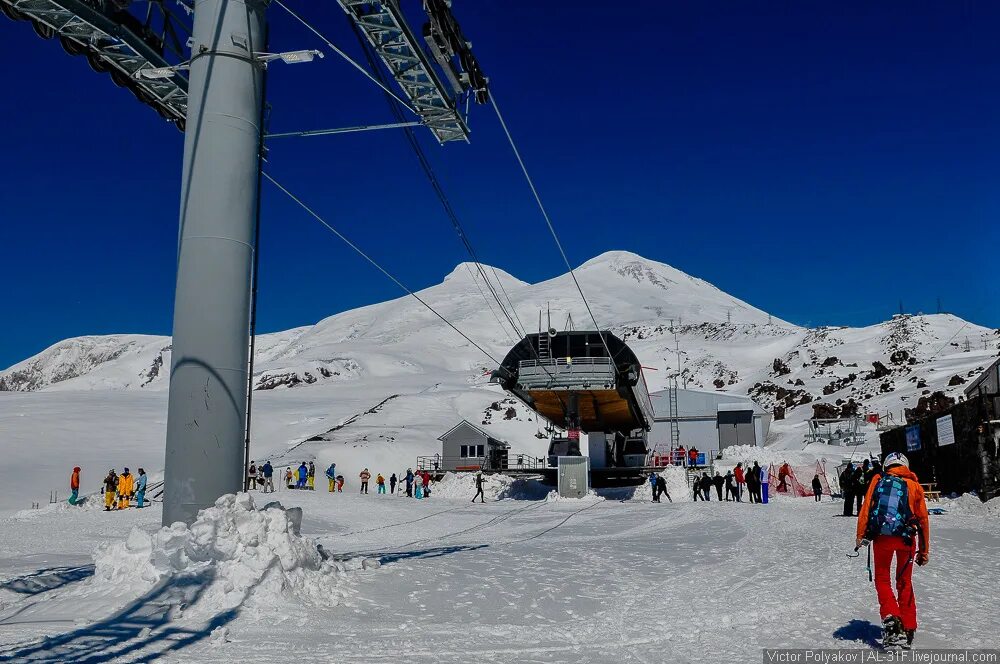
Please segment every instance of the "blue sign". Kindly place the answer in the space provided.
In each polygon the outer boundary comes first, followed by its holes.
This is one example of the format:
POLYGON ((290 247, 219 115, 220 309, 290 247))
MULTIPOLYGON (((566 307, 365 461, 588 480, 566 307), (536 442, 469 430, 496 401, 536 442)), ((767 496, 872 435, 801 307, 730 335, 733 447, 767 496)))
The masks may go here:
POLYGON ((919 425, 913 425, 906 428, 905 434, 907 449, 907 451, 912 452, 921 449, 920 432, 919 425))
POLYGON ((707 465, 706 453, 697 453, 697 466, 703 466, 707 465))

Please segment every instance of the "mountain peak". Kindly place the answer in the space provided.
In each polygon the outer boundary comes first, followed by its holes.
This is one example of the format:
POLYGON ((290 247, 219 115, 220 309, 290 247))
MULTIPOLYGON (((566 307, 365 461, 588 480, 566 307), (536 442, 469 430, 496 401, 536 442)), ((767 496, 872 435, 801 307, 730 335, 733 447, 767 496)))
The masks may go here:
POLYGON ((495 283, 499 279, 505 288, 516 286, 523 286, 527 284, 499 268, 483 263, 467 262, 460 262, 444 279, 444 283, 452 283, 475 282, 482 283, 483 277, 478 267, 482 266, 482 271, 491 283, 495 283))

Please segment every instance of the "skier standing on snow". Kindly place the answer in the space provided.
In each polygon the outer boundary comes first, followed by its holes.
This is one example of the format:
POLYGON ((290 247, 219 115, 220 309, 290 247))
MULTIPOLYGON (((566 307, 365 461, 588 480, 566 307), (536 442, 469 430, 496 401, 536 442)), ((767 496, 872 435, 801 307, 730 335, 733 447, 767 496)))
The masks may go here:
POLYGON ((659 494, 657 484, 657 476, 655 472, 651 472, 649 476, 649 482, 651 486, 652 496, 652 502, 659 502, 659 494))
MULTIPOLYGON (((753 480, 753 493, 754 501, 759 504, 762 503, 762 496, 761 492, 762 488, 762 470, 758 462, 755 461, 749 473, 753 480)), ((749 485, 749 479, 748 481, 748 487, 749 485)))
POLYGON ((336 483, 336 464, 332 462, 325 472, 325 474, 328 479, 328 492, 335 493, 336 483))
POLYGON ((724 477, 726 490, 725 497, 725 501, 730 501, 731 497, 735 498, 737 496, 734 474, 730 469, 724 477))
POLYGON ((422 475, 418 472, 414 477, 414 488, 415 498, 419 500, 423 498, 423 479, 422 475))
POLYGON ((841 490, 844 500, 844 505, 843 516, 853 516, 854 492, 854 468, 853 463, 849 462, 846 468, 841 474, 839 478, 840 482, 841 490))
POLYGON ((822 484, 817 473, 812 480, 812 487, 814 494, 816 503, 822 501, 822 484))
POLYGON ((916 476, 909 468, 908 458, 898 453, 890 453, 885 458, 883 475, 876 475, 868 489, 857 521, 856 546, 860 547, 865 539, 871 542, 874 564, 874 578, 883 624, 885 645, 893 645, 904 633, 907 647, 911 647, 917 627, 915 599, 911 581, 912 563, 922 566, 927 564, 929 559, 929 521, 924 492, 916 476), (893 558, 896 558, 895 591, 894 595, 890 571, 893 558))
POLYGON ((263 491, 266 493, 274 493, 273 474, 273 467, 269 460, 267 460, 261 470, 264 480, 264 486, 263 491))
POLYGON ((703 472, 703 476, 700 480, 700 484, 703 495, 703 498, 706 502, 710 500, 712 484, 712 479, 707 472, 703 472))
POLYGON ((286 488, 290 489, 294 488, 294 477, 291 469, 289 465, 286 469, 284 477, 286 488))
POLYGON ((385 480, 384 476, 379 472, 376 478, 377 492, 379 494, 386 494, 385 480))
POLYGON ((104 493, 105 511, 111 511, 115 505, 115 496, 117 491, 118 479, 114 469, 110 469, 108 474, 103 481, 104 487, 104 493))
POLYGON ((412 470, 408 468, 405 476, 406 492, 407 497, 413 497, 413 490, 414 476, 412 470))
POLYGON ((127 509, 130 505, 133 489, 133 476, 129 473, 129 469, 125 467, 118 480, 118 509, 122 510, 127 509))
POLYGON ((735 498, 736 502, 741 502, 741 495, 746 482, 745 481, 745 475, 742 463, 738 463, 733 472, 736 483, 736 491, 735 498))
POLYGON ((368 483, 370 479, 371 474, 366 467, 359 475, 361 481, 361 485, 359 493, 366 494, 368 493, 368 483))
POLYGON ((471 502, 475 502, 476 498, 480 498, 480 502, 485 502, 484 498, 483 483, 483 477, 481 472, 478 472, 475 479, 475 483, 477 491, 471 502))
POLYGON ((306 487, 308 475, 308 468, 304 461, 302 461, 298 469, 298 479, 296 483, 296 489, 305 489, 306 487))
POLYGON ((257 480, 257 468, 255 462, 251 461, 248 469, 247 476, 248 474, 247 491, 252 490, 256 488, 257 480))
POLYGON ((70 484, 71 494, 67 502, 71 505, 76 505, 79 493, 81 467, 74 467, 71 475, 70 484))
POLYGON ((854 492, 856 503, 856 511, 860 513, 865 495, 869 485, 868 481, 873 477, 870 474, 870 460, 864 459, 862 466, 855 468, 854 483, 854 492))
MULTIPOLYGON (((665 479, 661 476, 657 476, 656 481, 657 485, 657 489, 660 495, 666 495, 669 502, 672 502, 672 499, 667 490, 665 479)), ((658 497, 656 502, 661 502, 658 497)))
POLYGON ((137 504, 137 508, 143 508, 145 495, 147 484, 147 477, 143 468, 139 467, 138 471, 139 475, 137 479, 135 488, 137 504))
POLYGON ((307 485, 309 490, 315 490, 315 465, 313 461, 310 461, 309 463, 307 475, 307 485))
POLYGON ((721 501, 723 500, 723 488, 725 480, 717 470, 715 476, 712 481, 716 489, 718 500, 721 501))
POLYGON ((390 490, 390 494, 394 495, 396 486, 398 481, 395 473, 392 473, 389 479, 390 490))
POLYGON ((784 462, 779 468, 778 476, 779 482, 777 490, 783 492, 787 492, 788 488, 787 483, 787 479, 790 474, 790 469, 788 463, 784 462))

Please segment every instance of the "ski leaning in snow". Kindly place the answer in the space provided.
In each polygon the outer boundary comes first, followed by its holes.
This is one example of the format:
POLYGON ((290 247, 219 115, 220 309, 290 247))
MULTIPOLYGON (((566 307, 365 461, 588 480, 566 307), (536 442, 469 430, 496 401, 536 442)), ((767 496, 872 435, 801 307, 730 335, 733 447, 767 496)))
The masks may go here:
POLYGON ((929 519, 923 490, 916 476, 909 468, 908 458, 899 453, 889 453, 884 460, 884 474, 872 477, 859 512, 856 533, 856 549, 870 541, 870 552, 874 559, 874 581, 879 602, 883 631, 882 648, 911 648, 917 627, 916 602, 911 582, 912 564, 926 565, 929 559, 929 519), (892 559, 896 558, 895 593, 890 580, 892 559))

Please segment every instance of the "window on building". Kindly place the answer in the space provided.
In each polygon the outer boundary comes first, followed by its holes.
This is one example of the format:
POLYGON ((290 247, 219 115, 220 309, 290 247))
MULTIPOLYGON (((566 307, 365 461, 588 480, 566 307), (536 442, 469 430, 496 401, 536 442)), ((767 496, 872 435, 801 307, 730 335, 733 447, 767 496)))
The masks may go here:
POLYGON ((478 445, 476 449, 476 456, 479 457, 485 457, 485 445, 478 445))
POLYGON ((466 445, 461 445, 460 452, 461 459, 462 458, 467 458, 468 456, 468 446, 466 445))

